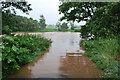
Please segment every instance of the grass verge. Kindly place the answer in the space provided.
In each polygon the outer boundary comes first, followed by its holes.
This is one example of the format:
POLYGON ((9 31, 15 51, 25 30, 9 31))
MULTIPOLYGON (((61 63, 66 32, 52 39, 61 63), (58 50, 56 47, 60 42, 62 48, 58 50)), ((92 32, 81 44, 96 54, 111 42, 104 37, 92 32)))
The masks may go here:
POLYGON ((90 40, 86 40, 82 41, 82 44, 80 45, 85 46, 86 50, 86 54, 83 55, 86 56, 90 57, 90 61, 91 60, 97 64, 95 66, 100 69, 104 71, 103 77, 106 78, 120 78, 119 73, 120 75, 120 69, 119 64, 120 60, 119 62, 120 54, 119 46, 119 42, 118 38, 108 38, 104 39, 90 40))
POLYGON ((70 29, 61 30, 57 28, 53 28, 49 27, 51 28, 39 29, 36 31, 16 31, 19 32, 80 32, 80 28, 76 28, 72 30, 70 29))

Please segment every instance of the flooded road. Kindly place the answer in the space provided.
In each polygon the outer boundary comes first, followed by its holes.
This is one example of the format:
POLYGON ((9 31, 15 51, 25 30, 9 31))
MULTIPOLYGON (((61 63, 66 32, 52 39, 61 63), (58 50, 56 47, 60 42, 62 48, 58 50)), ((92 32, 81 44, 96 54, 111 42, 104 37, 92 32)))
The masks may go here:
MULTIPOLYGON (((28 33, 31 34, 42 35, 47 38, 52 40, 53 41, 50 48, 41 56, 37 57, 37 59, 30 63, 22 67, 21 68, 20 70, 13 75, 10 75, 9 78, 99 78, 99 77, 102 72, 101 70, 91 67, 92 64, 94 64, 93 62, 89 61, 88 57, 83 56, 81 55, 85 52, 80 48, 79 44, 80 40, 81 42, 80 33, 70 32, 46 32, 44 33, 28 33)), ((20 34, 24 34, 22 33, 17 33, 20 34)))

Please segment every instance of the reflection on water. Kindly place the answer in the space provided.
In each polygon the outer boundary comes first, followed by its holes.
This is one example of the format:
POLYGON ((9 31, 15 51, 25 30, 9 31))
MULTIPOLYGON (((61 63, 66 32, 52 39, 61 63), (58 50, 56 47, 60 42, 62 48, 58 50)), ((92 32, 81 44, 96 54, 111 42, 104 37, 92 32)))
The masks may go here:
POLYGON ((61 73, 60 72, 61 76, 68 78, 99 78, 100 74, 100 70, 96 69, 92 67, 91 68, 91 64, 94 64, 92 62, 88 60, 88 57, 82 56, 68 56, 64 57, 61 57, 60 61, 61 59, 61 65, 59 69, 60 69, 61 73))
MULTIPOLYGON (((50 32, 40 33, 36 32, 32 33, 32 32, 30 33, 26 33, 27 34, 42 35, 47 38, 52 40, 54 42, 51 45, 50 49, 44 53, 44 55, 37 57, 37 59, 32 62, 31 63, 26 65, 22 67, 21 68, 18 72, 13 75, 7 76, 10 78, 84 78, 99 77, 99 75, 101 72, 100 70, 93 68, 89 65, 94 64, 90 61, 89 61, 87 57, 80 56, 85 52, 79 47, 79 41, 81 40, 80 35, 80 33, 68 32, 50 32)), ((19 35, 24 34, 24 33, 16 33, 14 34, 19 35)))

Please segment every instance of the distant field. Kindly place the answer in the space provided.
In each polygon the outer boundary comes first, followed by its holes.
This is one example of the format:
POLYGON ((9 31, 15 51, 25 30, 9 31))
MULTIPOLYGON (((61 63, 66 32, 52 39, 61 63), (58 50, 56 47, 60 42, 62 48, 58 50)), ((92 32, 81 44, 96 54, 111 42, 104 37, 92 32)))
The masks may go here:
POLYGON ((44 29, 38 31, 40 32, 58 32, 58 29, 56 28, 46 28, 44 29))
MULTIPOLYGON (((49 27, 51 28, 47 28, 37 31, 40 32, 61 32, 63 31, 59 31, 58 28, 53 28, 49 27)), ((74 30, 68 29, 63 32, 80 32, 80 28, 75 28, 74 30)))
POLYGON ((44 29, 39 29, 36 31, 16 31, 19 32, 80 32, 80 28, 75 28, 74 30, 68 29, 63 31, 61 30, 62 31, 58 30, 57 26, 56 28, 50 27, 49 29, 48 27, 44 29))

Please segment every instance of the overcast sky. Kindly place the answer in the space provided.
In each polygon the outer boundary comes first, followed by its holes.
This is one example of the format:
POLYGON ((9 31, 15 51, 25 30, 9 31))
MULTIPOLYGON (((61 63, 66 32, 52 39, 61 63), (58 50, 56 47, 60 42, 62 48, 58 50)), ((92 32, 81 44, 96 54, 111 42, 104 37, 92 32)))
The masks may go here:
MULTIPOLYGON (((17 14, 28 17, 33 17, 31 18, 39 20, 41 14, 43 14, 46 20, 46 23, 49 24, 56 24, 56 22, 58 22, 59 17, 60 19, 59 10, 58 12, 60 1, 58 0, 25 0, 32 5, 31 6, 31 7, 33 10, 29 12, 29 15, 27 15, 24 13, 18 11, 18 13, 17 14)), ((81 24, 84 24, 82 21, 81 24)))

